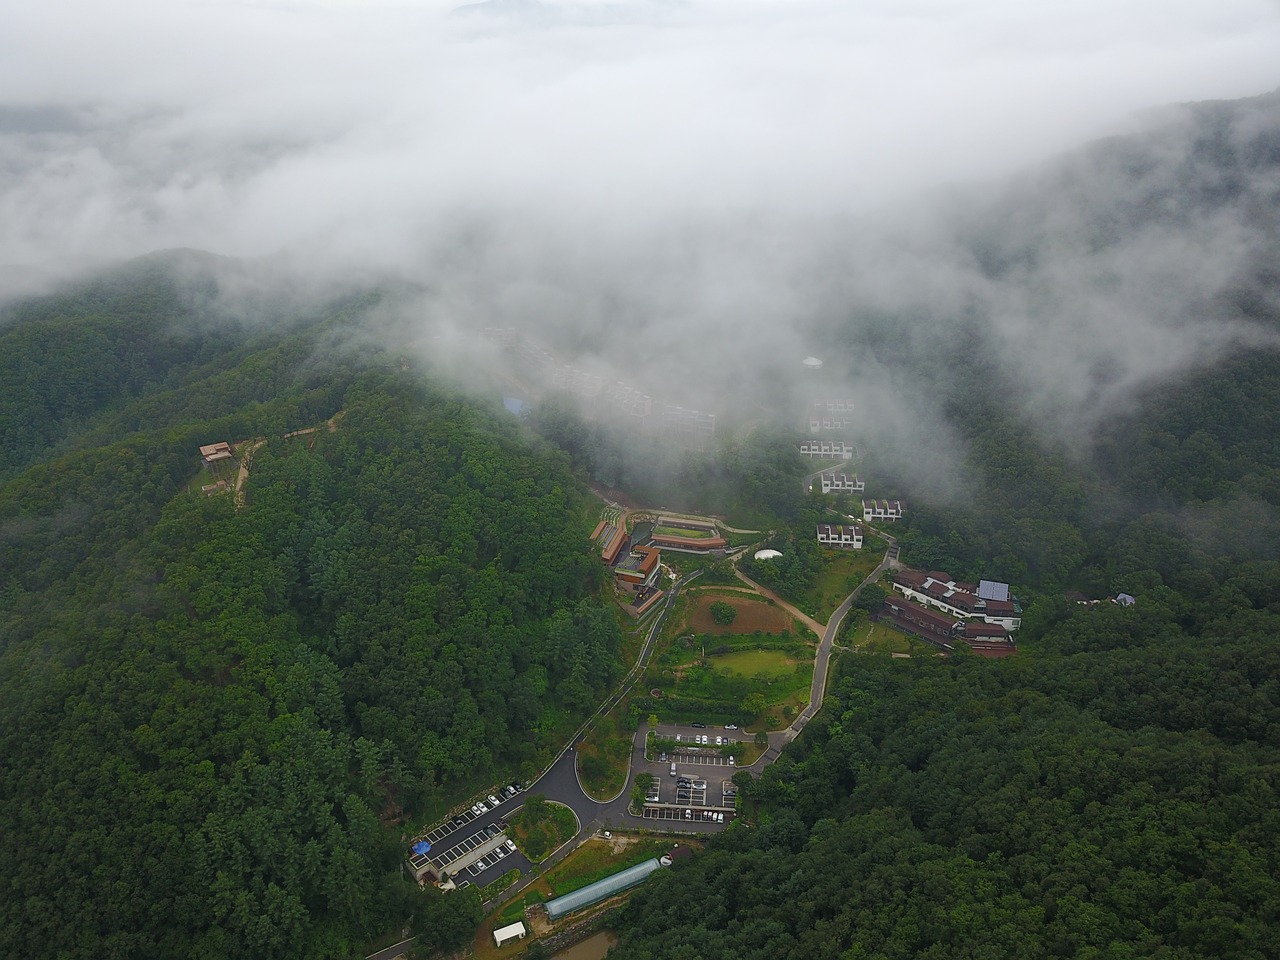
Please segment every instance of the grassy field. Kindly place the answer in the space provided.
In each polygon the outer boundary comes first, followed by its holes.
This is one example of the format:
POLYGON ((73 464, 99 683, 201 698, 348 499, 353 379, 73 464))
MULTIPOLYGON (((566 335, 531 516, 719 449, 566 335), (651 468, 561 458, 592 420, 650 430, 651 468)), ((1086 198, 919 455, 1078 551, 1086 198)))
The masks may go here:
POLYGON ((714 535, 714 531, 702 529, 692 529, 659 524, 654 527, 652 534, 687 538, 692 539, 711 539, 714 535))
MULTIPOLYGON (((663 839, 619 837, 615 836, 611 841, 596 837, 587 841, 553 869, 530 885, 523 894, 504 907, 494 921, 495 925, 503 925, 522 918, 525 905, 542 902, 566 894, 635 864, 661 855, 671 847, 672 841, 663 839)), ((681 843, 700 849, 701 845, 695 841, 691 843, 682 839, 681 843)))
POLYGON ((861 652, 902 653, 913 655, 929 655, 937 653, 937 649, 885 624, 864 622, 848 634, 847 641, 853 648, 861 652))
POLYGON ((781 651, 773 650, 751 650, 711 656, 710 661, 713 668, 723 673, 734 673, 751 677, 762 675, 779 677, 793 673, 796 661, 781 651))
MULTIPOLYGON (((818 611, 817 621, 826 622, 843 600, 882 562, 887 545, 878 538, 869 535, 865 540, 863 549, 846 551, 837 550, 828 552, 829 559, 812 586, 805 594, 806 603, 818 611)), ((800 604, 801 608, 805 608, 806 604, 800 604)))

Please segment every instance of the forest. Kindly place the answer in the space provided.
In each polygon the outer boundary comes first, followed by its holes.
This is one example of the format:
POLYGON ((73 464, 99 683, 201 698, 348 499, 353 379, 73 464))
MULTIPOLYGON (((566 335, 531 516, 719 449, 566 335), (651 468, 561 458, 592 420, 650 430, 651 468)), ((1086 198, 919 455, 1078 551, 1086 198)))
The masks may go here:
POLYGON ((521 433, 516 423, 427 383, 386 356, 324 349, 358 313, 342 308, 308 329, 209 338, 181 330, 177 291, 158 273, 104 291, 97 287, 73 293, 0 331, 0 356, 27 369, 28 395, 12 395, 0 429, 26 440, 0 491, 0 866, 0 953, 13 956, 343 957, 412 916, 434 936, 465 934, 466 897, 427 897, 401 878, 398 824, 451 805, 470 788, 532 774, 620 673, 618 620, 593 597, 600 566, 586 548, 587 502, 562 453, 521 433), (39 395, 38 386, 98 376, 103 357, 56 332, 76 320, 116 348, 140 354, 128 376, 74 410, 39 395), (259 436, 246 507, 199 493, 199 444, 259 436), (317 432, 285 441, 283 432, 319 424, 317 432), (171 338, 138 336, 140 328, 171 331, 171 338))
MULTIPOLYGON (((825 505, 801 493, 795 424, 763 420, 705 450, 654 451, 609 434, 557 396, 543 396, 524 425, 481 391, 465 391, 375 326, 390 293, 370 287, 323 302, 226 297, 226 264, 190 252, 147 258, 0 312, 0 955, 68 958, 341 958, 408 924, 424 952, 465 943, 480 915, 474 892, 445 897, 404 881, 402 833, 490 783, 535 775, 623 673, 621 627, 586 539, 600 512, 587 483, 622 487, 637 498, 758 520, 788 559, 754 574, 799 597, 823 565, 810 534, 825 505), (202 496, 201 444, 258 440, 242 508, 230 494, 202 496)), ((1276 348, 1280 276, 1260 256, 1194 309, 1253 335, 1175 376, 1151 378, 1074 433, 1044 414, 976 302, 949 316, 848 307, 807 331, 827 354, 876 363, 928 388, 928 410, 955 443, 953 497, 929 496, 929 471, 883 444, 869 463, 880 496, 902 496, 909 510, 896 532, 906 564, 1013 583, 1025 609, 1015 658, 842 656, 818 717, 758 779, 738 773, 746 821, 713 839, 704 855, 652 879, 620 914, 618 957, 1273 957, 1280 920, 1280 652, 1280 353, 1276 348), (1137 598, 1132 608, 1106 601, 1120 590, 1137 598)), ((1237 150, 1220 135, 1211 109, 1189 157, 1166 182, 1124 142, 1096 148, 1116 202, 1077 171, 1059 175, 1079 209, 1079 249, 1103 262, 1127 234, 1182 226, 1234 202, 1277 241, 1258 173, 1280 168, 1275 122, 1237 150)), ((972 260, 986 282, 1034 274, 1055 239, 1041 235, 1035 183, 992 204, 959 207, 972 260)), ((1099 392, 1115 371, 1101 362, 1099 392)))

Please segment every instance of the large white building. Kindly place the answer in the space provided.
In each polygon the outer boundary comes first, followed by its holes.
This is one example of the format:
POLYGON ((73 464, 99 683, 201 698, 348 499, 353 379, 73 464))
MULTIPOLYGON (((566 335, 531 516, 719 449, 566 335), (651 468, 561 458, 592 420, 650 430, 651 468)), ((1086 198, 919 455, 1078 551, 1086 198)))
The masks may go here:
POLYGON ((988 624, 998 625, 1011 632, 1019 628, 1021 609, 1009 593, 1007 584, 983 580, 980 587, 956 581, 947 574, 938 572, 922 573, 904 568, 893 574, 893 588, 908 598, 952 616, 967 620, 980 620, 988 624))

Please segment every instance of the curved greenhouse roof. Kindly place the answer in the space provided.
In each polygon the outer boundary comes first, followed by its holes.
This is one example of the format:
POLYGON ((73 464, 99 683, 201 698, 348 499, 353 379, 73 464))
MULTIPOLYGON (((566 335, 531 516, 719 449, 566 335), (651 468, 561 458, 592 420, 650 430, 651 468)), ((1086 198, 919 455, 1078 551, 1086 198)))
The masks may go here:
POLYGON ((549 918, 554 921, 567 914, 591 905, 638 884, 660 867, 659 859, 654 858, 628 868, 580 889, 550 901, 545 905, 549 918))
POLYGON ((783 555, 780 551, 772 549, 761 549, 754 554, 754 560, 770 560, 782 557, 783 555))

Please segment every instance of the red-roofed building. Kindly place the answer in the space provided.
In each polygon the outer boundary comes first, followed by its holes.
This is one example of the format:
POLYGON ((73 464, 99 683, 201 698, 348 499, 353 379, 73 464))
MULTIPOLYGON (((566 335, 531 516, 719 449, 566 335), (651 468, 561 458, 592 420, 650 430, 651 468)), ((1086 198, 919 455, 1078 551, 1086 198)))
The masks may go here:
POLYGON ((654 587, 660 572, 660 552, 656 547, 642 546, 634 548, 629 555, 618 562, 614 568, 615 580, 619 587, 631 593, 638 593, 654 587))

